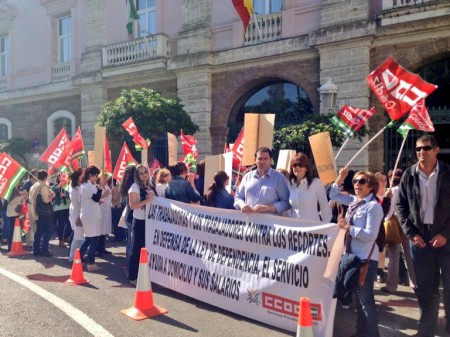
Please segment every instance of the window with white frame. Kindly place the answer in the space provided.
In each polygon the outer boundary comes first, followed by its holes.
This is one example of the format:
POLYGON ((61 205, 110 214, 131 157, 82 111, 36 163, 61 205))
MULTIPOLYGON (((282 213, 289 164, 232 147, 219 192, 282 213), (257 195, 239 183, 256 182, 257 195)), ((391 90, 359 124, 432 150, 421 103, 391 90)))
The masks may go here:
POLYGON ((155 34, 156 32, 156 15, 155 0, 137 0, 137 9, 139 17, 139 22, 138 37, 144 37, 148 35, 155 34))
POLYGON ((71 16, 65 16, 58 19, 58 63, 62 63, 69 62, 72 58, 72 20, 71 16))
POLYGON ((74 115, 70 112, 65 110, 61 110, 53 113, 47 120, 47 144, 50 144, 52 140, 56 137, 61 130, 62 127, 64 127, 67 133, 70 138, 75 134, 75 127, 76 119, 74 115))
POLYGON ((284 0, 253 0, 254 12, 258 15, 263 15, 280 12, 282 9, 283 4, 284 0))
POLYGON ((6 76, 8 73, 8 68, 9 48, 9 43, 8 36, 3 36, 1 37, 0 38, 0 76, 6 76))
POLYGON ((11 138, 11 123, 8 119, 4 118, 0 118, 0 140, 7 140, 11 138))

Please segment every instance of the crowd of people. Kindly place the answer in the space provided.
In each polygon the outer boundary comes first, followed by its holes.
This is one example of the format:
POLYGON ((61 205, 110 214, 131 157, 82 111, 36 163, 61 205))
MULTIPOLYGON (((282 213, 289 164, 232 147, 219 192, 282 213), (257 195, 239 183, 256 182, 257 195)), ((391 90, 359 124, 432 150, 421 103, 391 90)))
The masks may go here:
MULTIPOLYGON (((420 309, 419 327, 416 336, 425 337, 435 336, 439 302, 439 286, 442 281, 444 292, 444 304, 447 320, 447 330, 450 334, 450 246, 448 242, 450 235, 450 216, 447 193, 450 189, 450 167, 436 158, 439 148, 434 136, 425 135, 418 139, 416 150, 418 162, 404 172, 399 169, 387 172, 353 171, 346 166, 341 169, 335 182, 326 187, 315 177, 311 160, 303 153, 297 153, 291 159, 288 170, 272 169, 273 155, 269 148, 259 148, 255 154, 255 165, 244 174, 231 177, 224 171, 215 172, 211 186, 204 186, 204 161, 200 162, 195 173, 182 161, 150 173, 148 167, 141 165, 126 166, 123 181, 116 183, 94 166, 72 172, 69 186, 59 177, 50 185, 47 170, 32 170, 27 181, 16 188, 8 202, 2 200, 0 205, 3 221, 3 241, 11 251, 14 222, 25 212, 29 212, 29 225, 25 235, 26 245, 33 248, 33 253, 36 258, 53 256, 49 249, 49 241, 55 233, 60 247, 69 247, 68 260, 73 262, 75 251, 78 247, 87 271, 98 271, 101 267, 95 263, 96 256, 111 253, 106 250, 105 240, 113 233, 115 242, 126 242, 126 271, 130 284, 136 284, 140 251, 145 245, 145 213, 156 196, 193 204, 200 204, 210 207, 240 210, 245 213, 264 213, 326 223, 335 222, 345 233, 345 248, 338 276, 347 271, 341 266, 358 262, 359 278, 350 286, 344 285, 335 292, 343 308, 349 308, 353 302, 357 309, 356 336, 379 337, 377 308, 374 297, 374 282, 386 283, 380 290, 394 295, 399 284, 412 286, 417 296, 420 309), (389 257, 387 268, 385 264, 385 256, 389 257), (54 211, 47 213, 47 207, 54 211)), ((336 279, 336 284, 341 287, 341 279, 336 279)))

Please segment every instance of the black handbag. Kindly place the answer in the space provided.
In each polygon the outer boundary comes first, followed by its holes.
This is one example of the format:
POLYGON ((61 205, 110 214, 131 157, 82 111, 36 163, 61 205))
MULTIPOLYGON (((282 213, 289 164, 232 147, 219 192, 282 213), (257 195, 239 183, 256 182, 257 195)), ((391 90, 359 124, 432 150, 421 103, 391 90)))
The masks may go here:
POLYGON ((54 211, 53 206, 51 202, 47 203, 44 202, 41 195, 40 190, 36 198, 35 211, 38 216, 48 216, 53 215, 54 211))

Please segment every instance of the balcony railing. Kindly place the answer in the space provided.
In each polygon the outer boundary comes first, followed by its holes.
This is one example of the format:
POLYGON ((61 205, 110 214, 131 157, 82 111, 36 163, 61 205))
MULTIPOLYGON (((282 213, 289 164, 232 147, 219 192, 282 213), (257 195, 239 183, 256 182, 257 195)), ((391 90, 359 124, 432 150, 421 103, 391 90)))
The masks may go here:
POLYGON ((383 3, 382 8, 383 10, 397 8, 412 6, 428 3, 432 2, 436 2, 436 0, 383 0, 382 5, 383 3))
POLYGON ((160 34, 155 35, 150 35, 145 37, 111 45, 104 47, 102 51, 103 63, 103 67, 128 64, 160 57, 170 57, 170 41, 167 35, 160 34))
POLYGON ((282 32, 282 12, 277 12, 279 13, 275 13, 262 16, 256 16, 256 24, 253 18, 252 18, 246 30, 244 38, 244 45, 249 45, 276 40, 281 36, 282 32))
POLYGON ((52 80, 53 82, 57 82, 66 81, 70 79, 70 62, 64 62, 66 63, 61 63, 53 65, 52 68, 52 80))
POLYGON ((6 91, 7 87, 7 81, 5 76, 0 76, 0 92, 5 91, 6 91))

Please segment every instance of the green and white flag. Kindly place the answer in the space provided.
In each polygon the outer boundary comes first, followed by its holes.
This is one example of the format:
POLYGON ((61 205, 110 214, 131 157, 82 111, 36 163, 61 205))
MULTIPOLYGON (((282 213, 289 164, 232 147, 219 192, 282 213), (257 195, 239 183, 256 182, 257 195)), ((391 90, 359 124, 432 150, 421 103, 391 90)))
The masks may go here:
POLYGON ((127 30, 129 35, 132 35, 133 31, 133 26, 135 21, 139 20, 139 15, 138 15, 134 1, 135 0, 128 0, 129 4, 129 17, 128 22, 126 26, 127 30))

